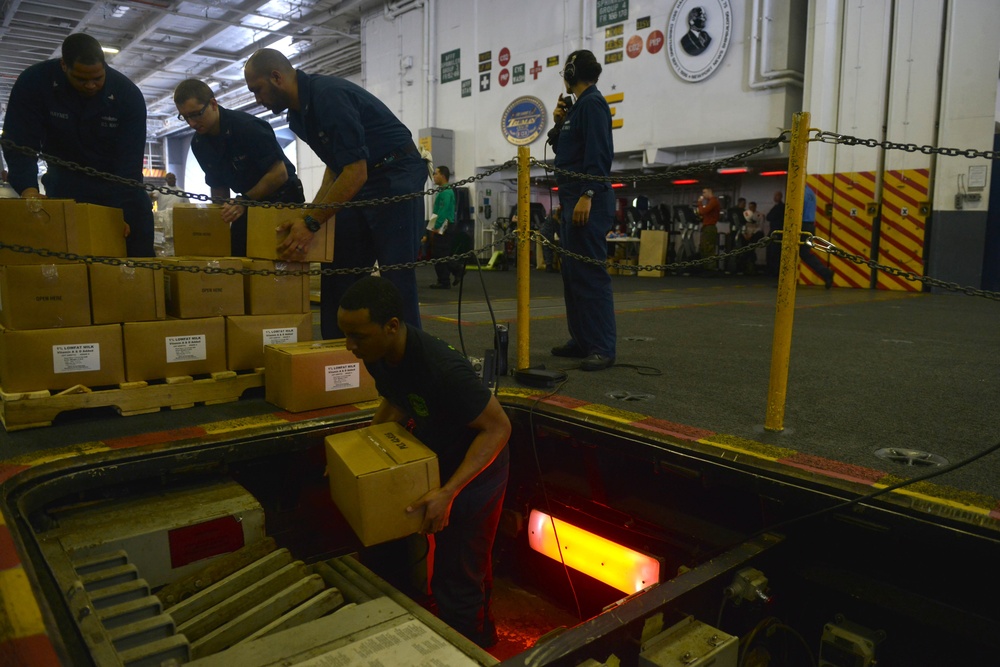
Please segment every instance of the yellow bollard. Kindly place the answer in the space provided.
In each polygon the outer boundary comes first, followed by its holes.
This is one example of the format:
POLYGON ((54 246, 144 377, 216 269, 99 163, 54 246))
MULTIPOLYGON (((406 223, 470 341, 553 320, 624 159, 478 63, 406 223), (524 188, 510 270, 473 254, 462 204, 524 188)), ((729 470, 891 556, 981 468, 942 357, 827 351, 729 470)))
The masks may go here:
POLYGON ((805 186, 810 113, 804 112, 793 115, 792 125, 782 240, 768 394, 765 423, 765 431, 781 431, 784 427, 783 422, 786 396, 799 260, 800 236, 805 186))
POLYGON ((527 368, 530 364, 530 304, 529 300, 530 288, 530 241, 529 237, 530 223, 530 151, 528 146, 519 146, 518 151, 518 178, 517 182, 518 202, 517 213, 518 217, 517 230, 518 234, 517 247, 517 369, 527 368))

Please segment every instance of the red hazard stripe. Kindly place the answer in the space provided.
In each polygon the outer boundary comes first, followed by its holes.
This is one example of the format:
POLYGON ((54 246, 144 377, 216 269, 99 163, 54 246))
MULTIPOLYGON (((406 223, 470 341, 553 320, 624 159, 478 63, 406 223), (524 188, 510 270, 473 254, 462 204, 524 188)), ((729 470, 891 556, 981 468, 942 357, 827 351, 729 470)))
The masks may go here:
POLYGON ((7 570, 13 567, 19 566, 21 562, 17 553, 10 531, 6 525, 0 525, 0 570, 7 570))
POLYGON ((633 423, 632 426, 642 429, 656 432, 672 436, 680 439, 694 442, 702 439, 706 439, 716 434, 710 431, 657 418, 648 417, 644 419, 633 423))
POLYGON ((0 464, 0 483, 7 481, 9 479, 15 475, 29 468, 29 466, 25 465, 0 464))
POLYGON ((33 635, 28 637, 14 638, 0 642, 0 665, 7 665, 21 667, 60 667, 61 663, 49 638, 44 635, 33 635))
POLYGON ((121 449, 147 445, 157 444, 204 437, 206 433, 205 429, 199 426, 193 426, 184 428, 157 432, 152 432, 105 440, 104 444, 113 449, 121 449))
POLYGON ((839 186, 836 188, 837 196, 847 195, 853 191, 858 192, 866 196, 872 201, 874 198, 874 174, 867 172, 856 173, 857 179, 855 180, 848 178, 848 174, 844 174, 840 173, 836 175, 836 182, 839 186))
MULTIPOLYGON (((882 246, 879 251, 886 257, 903 263, 907 260, 921 262, 923 257, 917 252, 921 249, 913 249, 903 245, 891 234, 883 234, 881 238, 882 246)), ((892 227, 891 231, 896 232, 896 236, 910 236, 903 233, 903 230, 892 227)))
POLYGON ((781 463, 801 469, 821 473, 827 476, 862 484, 871 485, 883 477, 885 473, 860 466, 845 463, 818 456, 797 452, 788 458, 778 459, 781 463))

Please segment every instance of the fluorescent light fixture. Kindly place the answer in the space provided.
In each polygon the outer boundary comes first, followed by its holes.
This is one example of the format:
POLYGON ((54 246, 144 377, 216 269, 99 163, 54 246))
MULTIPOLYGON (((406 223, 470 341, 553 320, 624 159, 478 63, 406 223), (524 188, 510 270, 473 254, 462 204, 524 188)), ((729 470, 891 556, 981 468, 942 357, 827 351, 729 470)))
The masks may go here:
POLYGON ((764 171, 760 172, 759 176, 782 176, 787 175, 787 170, 775 170, 773 171, 764 171))
POLYGON ((741 174, 746 173, 749 171, 747 167, 732 167, 728 168, 718 168, 717 173, 724 175, 737 174, 741 174))
POLYGON ((119 49, 112 47, 110 47, 102 46, 102 51, 107 54, 113 55, 119 53, 119 49))
POLYGON ((603 582, 616 589, 628 594, 636 593, 659 581, 660 562, 653 557, 643 554, 536 510, 532 510, 529 517, 528 531, 529 545, 536 551, 603 582))
POLYGON ((699 182, 697 179, 681 179, 677 180, 673 180, 672 183, 674 185, 688 185, 695 184, 699 182))

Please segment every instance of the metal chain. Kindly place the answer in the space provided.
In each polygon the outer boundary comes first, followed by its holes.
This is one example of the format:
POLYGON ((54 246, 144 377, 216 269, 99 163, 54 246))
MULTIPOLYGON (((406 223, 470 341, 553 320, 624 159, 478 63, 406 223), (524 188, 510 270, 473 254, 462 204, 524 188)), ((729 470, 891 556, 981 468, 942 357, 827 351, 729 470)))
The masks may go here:
POLYGON ((870 148, 881 148, 889 150, 899 150, 911 153, 919 152, 928 155, 932 154, 956 157, 977 158, 984 158, 992 160, 1000 159, 1000 151, 986 151, 971 149, 943 148, 926 145, 921 146, 913 143, 899 143, 886 140, 864 139, 848 135, 814 129, 815 136, 810 138, 810 141, 851 146, 862 146, 870 148))
POLYGON ((514 158, 474 176, 440 187, 404 194, 368 200, 354 200, 341 203, 317 204, 286 202, 266 202, 241 198, 215 197, 208 195, 188 192, 164 186, 159 186, 126 178, 100 171, 92 167, 85 167, 77 163, 15 144, 9 140, 0 138, 0 145, 43 160, 50 164, 81 172, 87 175, 117 184, 163 194, 171 194, 199 201, 219 204, 234 203, 247 207, 301 209, 355 208, 385 205, 436 194, 444 190, 452 189, 478 181, 506 169, 516 167, 518 159, 514 158))
POLYGON ((88 255, 34 248, 30 246, 0 242, 0 249, 87 264, 101 264, 177 272, 250 276, 288 276, 355 275, 417 268, 465 258, 472 258, 478 254, 489 251, 516 237, 516 230, 498 238, 488 245, 451 256, 383 266, 370 266, 335 269, 331 268, 298 270, 270 269, 242 269, 207 266, 180 266, 169 262, 165 263, 155 260, 131 259, 88 255))
POLYGON ((537 166, 561 176, 576 180, 603 182, 616 182, 624 180, 639 182, 656 181, 681 176, 697 174, 707 170, 741 162, 747 158, 763 151, 775 148, 784 142, 788 142, 789 131, 785 130, 779 135, 741 153, 728 157, 712 161, 666 170, 653 174, 636 175, 598 176, 565 170, 532 157, 530 161, 532 165, 537 166))
POLYGON ((849 253, 837 247, 830 241, 813 235, 807 232, 803 232, 804 243, 816 249, 841 258, 885 273, 912 282, 919 282, 923 284, 969 295, 1000 301, 1000 293, 980 289, 945 281, 927 276, 923 276, 894 267, 883 265, 873 260, 849 253))

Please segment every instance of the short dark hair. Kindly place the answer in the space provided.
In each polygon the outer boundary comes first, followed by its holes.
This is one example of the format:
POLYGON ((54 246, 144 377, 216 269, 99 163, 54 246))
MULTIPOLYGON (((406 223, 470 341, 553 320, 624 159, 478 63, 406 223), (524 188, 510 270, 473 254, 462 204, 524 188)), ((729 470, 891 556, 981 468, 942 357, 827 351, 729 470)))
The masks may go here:
POLYGON ((567 68, 569 67, 569 63, 573 63, 574 71, 572 77, 566 76, 567 80, 571 80, 570 85, 580 81, 588 83, 597 83, 603 70, 602 66, 592 51, 583 49, 571 53, 567 58, 567 68))
POLYGON ((208 103, 214 98, 214 94, 209 86, 201 80, 192 78, 182 81, 176 88, 174 92, 173 99, 175 104, 179 105, 184 103, 191 99, 195 99, 199 103, 203 105, 208 103))
POLYGON ((450 180, 451 176, 451 170, 446 166, 442 165, 437 167, 437 169, 446 180, 450 180))
POLYGON ((280 52, 274 49, 266 48, 262 48, 251 55, 243 68, 252 74, 268 77, 272 71, 278 71, 287 74, 294 74, 295 70, 288 59, 280 52))
POLYGON ((402 319, 402 297, 396 286, 390 281, 381 277, 369 276, 359 280, 349 287, 343 295, 340 302, 340 308, 351 311, 364 309, 368 309, 371 321, 379 325, 383 325, 393 318, 402 319))
POLYGON ((105 64, 105 56, 101 44, 92 36, 82 33, 76 33, 68 36, 62 44, 61 57, 67 67, 72 68, 77 62, 86 65, 105 64))

